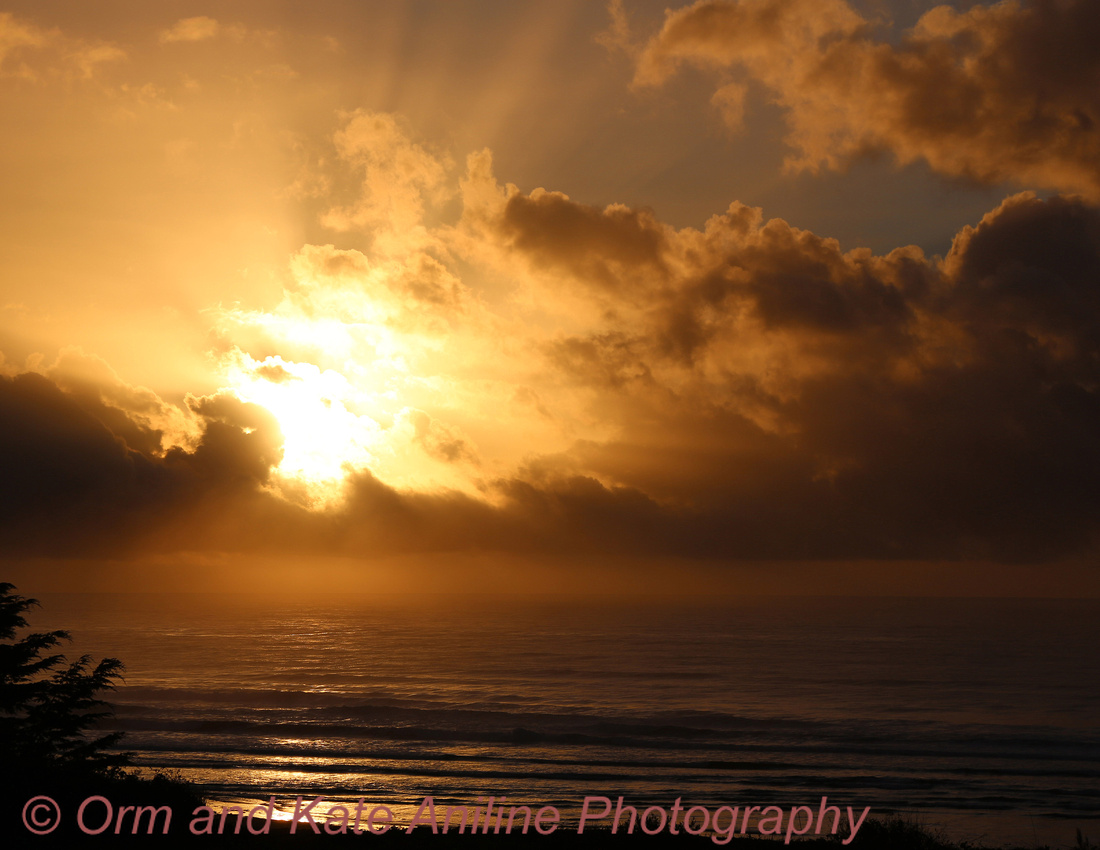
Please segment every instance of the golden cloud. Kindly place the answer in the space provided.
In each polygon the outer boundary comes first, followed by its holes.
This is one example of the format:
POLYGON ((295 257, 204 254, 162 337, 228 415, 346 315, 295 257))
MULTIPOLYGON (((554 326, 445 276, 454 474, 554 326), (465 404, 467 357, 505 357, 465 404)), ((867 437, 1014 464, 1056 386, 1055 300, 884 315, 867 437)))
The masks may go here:
POLYGON ((1100 56, 1094 47, 1100 37, 1100 19, 1091 0, 1037 0, 973 6, 964 13, 943 5, 927 12, 897 45, 875 39, 873 27, 843 0, 703 0, 668 13, 662 29, 646 43, 637 58, 635 85, 659 86, 685 64, 739 74, 743 79, 721 84, 714 102, 735 129, 740 126, 746 81, 761 85, 786 111, 792 154, 786 162, 792 170, 838 168, 866 153, 889 151, 903 164, 922 160, 940 174, 993 184, 1005 181, 1082 193, 1100 199, 1100 56))

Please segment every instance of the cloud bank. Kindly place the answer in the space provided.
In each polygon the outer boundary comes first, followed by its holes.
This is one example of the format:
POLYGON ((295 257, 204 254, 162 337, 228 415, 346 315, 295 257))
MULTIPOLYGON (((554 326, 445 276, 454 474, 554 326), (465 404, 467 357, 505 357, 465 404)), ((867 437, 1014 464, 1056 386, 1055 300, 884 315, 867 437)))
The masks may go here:
MULTIPOLYGON (((395 300, 376 328, 434 338, 437 351, 408 352, 411 384, 449 388, 417 409, 400 396, 393 416, 370 418, 381 436, 455 473, 460 487, 386 481, 385 462, 350 469, 343 501, 321 505, 295 498, 292 482, 277 486, 283 438, 275 417, 229 393, 193 399, 171 446, 157 425, 180 415, 150 393, 117 385, 110 391, 65 376, 75 370, 12 374, 0 383, 0 444, 6 481, 2 539, 8 551, 60 553, 97 547, 163 550, 305 550, 352 556, 387 552, 496 550, 548 553, 662 554, 713 559, 968 558, 1035 562, 1093 551, 1100 510, 1100 402, 1100 211, 1079 199, 1016 195, 957 236, 947 257, 929 259, 913 246, 882 256, 841 246, 736 203, 701 229, 672 230, 646 210, 586 207, 560 194, 497 185, 483 158, 474 157, 464 185, 469 206, 458 225, 438 237, 483 266, 509 265, 523 286, 495 305, 479 302, 471 288, 440 270, 376 269, 362 257, 316 246, 303 254, 313 276, 307 307, 315 319, 338 308, 350 326, 348 291, 374 291, 384 277, 395 300), (508 390, 502 419, 546 424, 559 438, 554 451, 537 441, 483 460, 464 423, 489 415, 508 390), (496 343, 528 352, 523 364, 499 365, 492 383, 481 365, 499 352, 468 347, 490 327, 516 336, 496 343), (567 307, 570 326, 552 322, 567 307)), ((251 360, 269 383, 292 384, 294 361, 251 360)))

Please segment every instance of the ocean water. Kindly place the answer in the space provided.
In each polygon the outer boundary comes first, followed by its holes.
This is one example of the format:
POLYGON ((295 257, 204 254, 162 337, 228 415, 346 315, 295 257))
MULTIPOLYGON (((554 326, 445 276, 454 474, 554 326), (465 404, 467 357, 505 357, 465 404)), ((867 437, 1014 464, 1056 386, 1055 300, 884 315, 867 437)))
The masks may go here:
POLYGON ((256 803, 274 796, 283 811, 298 797, 388 805, 406 824, 426 795, 440 804, 469 804, 491 795, 514 804, 552 805, 574 820, 585 796, 620 797, 632 805, 810 805, 870 806, 872 818, 903 812, 957 840, 1069 845, 1075 828, 1100 839, 1100 603, 1094 600, 756 598, 711 605, 622 605, 568 602, 525 603, 499 598, 346 597, 328 603, 186 595, 43 594, 32 625, 72 631, 75 652, 123 659, 127 681, 111 697, 117 727, 141 766, 174 769, 201 783, 212 800, 256 803))

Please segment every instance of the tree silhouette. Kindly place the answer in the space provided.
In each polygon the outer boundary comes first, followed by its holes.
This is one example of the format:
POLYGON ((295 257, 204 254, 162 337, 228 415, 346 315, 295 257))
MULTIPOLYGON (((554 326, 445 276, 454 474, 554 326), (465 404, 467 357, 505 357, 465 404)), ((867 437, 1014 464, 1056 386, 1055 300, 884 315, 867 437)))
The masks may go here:
POLYGON ((114 681, 120 678, 123 666, 118 659, 106 658, 94 665, 87 654, 71 663, 61 654, 53 652, 61 642, 72 639, 65 630, 28 634, 16 640, 17 633, 28 626, 23 614, 39 602, 16 594, 14 585, 0 581, 0 763, 18 766, 23 777, 48 776, 116 778, 129 762, 129 755, 110 750, 123 737, 121 731, 97 737, 90 732, 101 719, 111 716, 111 708, 96 695, 114 688, 114 681))

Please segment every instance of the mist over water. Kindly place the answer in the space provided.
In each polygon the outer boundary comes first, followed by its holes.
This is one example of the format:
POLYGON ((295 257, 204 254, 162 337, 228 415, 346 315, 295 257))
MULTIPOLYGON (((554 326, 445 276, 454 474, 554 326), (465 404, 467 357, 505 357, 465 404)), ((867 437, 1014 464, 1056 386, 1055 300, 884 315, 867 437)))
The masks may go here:
POLYGON ((332 603, 242 600, 206 596, 45 594, 32 626, 70 629, 75 652, 118 657, 126 663, 126 682, 112 697, 118 727, 142 766, 179 769, 217 800, 289 800, 299 795, 384 803, 406 818, 426 795, 457 804, 491 794, 511 801, 557 805, 568 818, 588 794, 667 806, 680 796, 686 804, 789 805, 819 802, 872 808, 872 818, 891 811, 918 812, 928 824, 944 824, 952 838, 1060 844, 1070 839, 1075 824, 1095 835, 1100 809, 1100 602, 1095 600, 754 598, 706 606, 518 602, 501 598, 348 597, 332 603))

